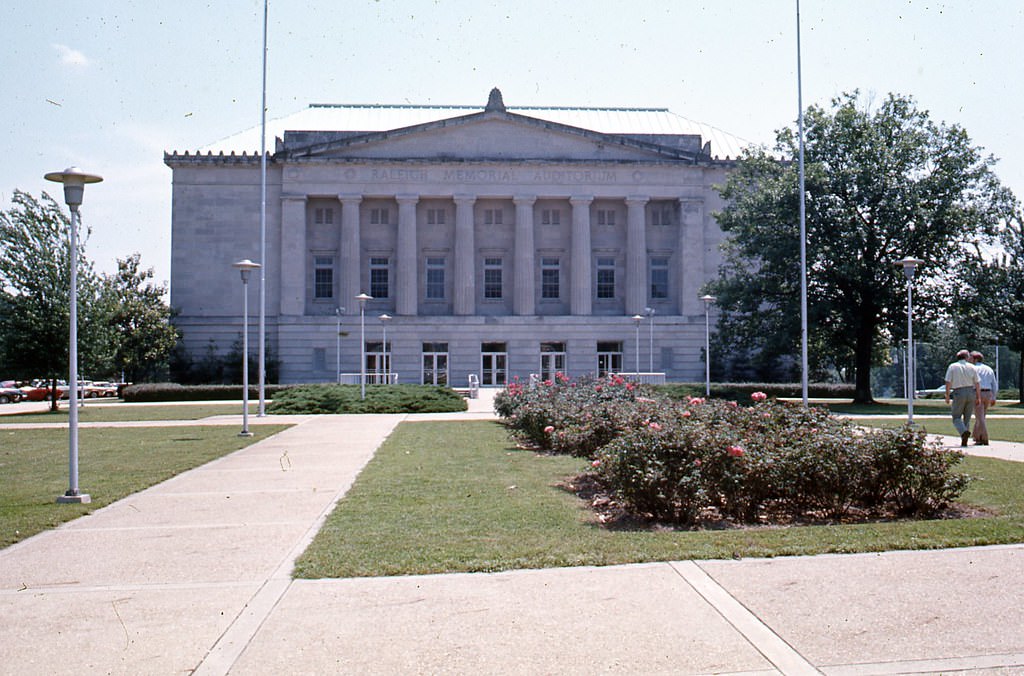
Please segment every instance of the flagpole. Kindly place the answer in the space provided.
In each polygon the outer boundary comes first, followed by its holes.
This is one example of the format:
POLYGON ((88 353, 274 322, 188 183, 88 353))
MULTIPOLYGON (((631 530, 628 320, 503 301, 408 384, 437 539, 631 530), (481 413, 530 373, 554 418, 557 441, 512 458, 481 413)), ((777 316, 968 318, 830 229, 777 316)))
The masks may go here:
POLYGON ((807 292, 807 270, 805 196, 804 147, 804 117, 802 99, 801 49, 800 40, 800 2, 796 0, 797 38, 798 117, 799 135, 799 209, 800 231, 801 300, 801 382, 802 402, 804 407, 808 408, 808 315, 807 292))
POLYGON ((261 104, 261 198, 260 221, 260 268, 259 291, 258 345, 258 370, 259 394, 258 417, 265 417, 265 394, 266 372, 265 364, 266 326, 266 271, 268 267, 266 257, 266 200, 267 186, 266 125, 266 84, 267 62, 267 32, 268 0, 264 0, 261 104))

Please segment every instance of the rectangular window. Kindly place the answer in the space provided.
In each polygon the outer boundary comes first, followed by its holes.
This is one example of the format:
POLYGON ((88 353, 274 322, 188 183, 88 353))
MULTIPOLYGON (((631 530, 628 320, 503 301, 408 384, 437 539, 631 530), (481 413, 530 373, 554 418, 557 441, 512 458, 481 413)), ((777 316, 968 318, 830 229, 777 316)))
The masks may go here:
POLYGON ((559 258, 550 258, 544 257, 541 263, 541 295, 542 299, 560 299, 560 262, 559 258))
POLYGON ((389 209, 385 208, 372 208, 370 211, 370 224, 377 225, 385 225, 389 224, 389 209))
POLYGON ((672 225, 672 208, 665 206, 654 206, 651 211, 652 225, 657 226, 667 226, 672 225))
POLYGON ((426 260, 426 299, 445 299, 445 258, 441 257, 428 257, 426 260))
POLYGON ((615 259, 610 257, 599 257, 597 260, 597 299, 615 299, 615 259))
POLYGON ((444 209, 427 209, 427 225, 442 225, 446 223, 446 213, 444 209))
POLYGON ((614 210, 606 209, 598 209, 596 213, 597 219, 597 225, 606 226, 614 226, 616 219, 614 210))
POLYGON ((484 209, 484 224, 489 225, 499 225, 503 223, 503 209, 484 209))
POLYGON ((333 208, 314 208, 314 223, 318 225, 329 225, 334 223, 334 212, 333 208))
POLYGON ((369 295, 376 299, 380 299, 389 298, 389 257, 370 257, 369 275, 370 273, 369 295))
POLYGON ((503 262, 501 257, 489 257, 484 259, 484 299, 501 299, 503 296, 502 280, 503 272, 503 262))
POLYGON ((662 257, 650 258, 650 297, 653 299, 667 299, 669 283, 668 276, 668 258, 662 257))
POLYGON ((560 210, 556 209, 542 209, 541 225, 560 225, 560 210))
POLYGON ((314 257, 314 299, 320 300, 333 298, 333 272, 334 260, 333 256, 326 256, 318 255, 314 257))

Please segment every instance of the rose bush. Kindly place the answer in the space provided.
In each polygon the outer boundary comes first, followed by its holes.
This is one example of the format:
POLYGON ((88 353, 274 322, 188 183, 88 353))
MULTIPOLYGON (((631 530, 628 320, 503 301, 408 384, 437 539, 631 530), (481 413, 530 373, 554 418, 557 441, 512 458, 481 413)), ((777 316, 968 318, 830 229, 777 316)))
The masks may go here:
POLYGON ((739 406, 736 402, 688 397, 682 401, 637 395, 637 389, 618 379, 572 381, 559 377, 553 383, 511 387, 496 399, 496 408, 515 436, 536 446, 593 459, 593 472, 622 505, 637 515, 691 525, 706 510, 740 522, 757 522, 767 515, 843 517, 853 509, 918 516, 932 514, 956 499, 967 486, 968 478, 954 471, 962 455, 928 443, 923 432, 911 429, 865 432, 823 410, 775 401, 758 391, 751 395, 751 405, 739 406))

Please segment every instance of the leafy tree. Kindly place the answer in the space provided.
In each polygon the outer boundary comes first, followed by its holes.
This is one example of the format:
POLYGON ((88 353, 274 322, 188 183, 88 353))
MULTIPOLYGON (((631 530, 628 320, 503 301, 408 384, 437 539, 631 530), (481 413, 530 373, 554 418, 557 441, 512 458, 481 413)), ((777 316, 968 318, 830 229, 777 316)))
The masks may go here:
MULTIPOLYGON (((908 255, 925 260, 915 278, 915 316, 920 320, 937 316, 948 298, 945 291, 971 252, 963 243, 986 241, 1013 209, 1013 195, 1001 185, 992 170, 995 160, 972 145, 967 133, 958 125, 936 124, 907 97, 891 94, 874 110, 861 105, 857 91, 835 98, 829 111, 814 105, 806 113, 805 149, 809 351, 814 372, 832 371, 855 383, 855 401, 871 402, 870 370, 876 353, 905 331, 906 282, 896 262, 908 255)), ((720 277, 709 286, 722 312, 717 346, 737 373, 745 370, 758 378, 791 377, 799 372, 800 329, 799 210, 796 131, 788 128, 777 132, 775 151, 785 158, 780 161, 763 148, 746 151, 720 191, 728 205, 716 217, 728 237, 720 277)))
MULTIPOLYGON (((961 289, 962 305, 957 317, 961 332, 975 340, 976 344, 1004 344, 1017 353, 1024 351, 1024 216, 1019 212, 1005 224, 1000 234, 1001 252, 992 257, 979 256, 965 272, 961 289)), ((1024 404, 1024 358, 1018 362, 1018 398, 1024 404)))
MULTIPOLYGON (((66 377, 68 373, 70 261, 70 221, 61 206, 44 192, 40 201, 25 192, 14 191, 11 210, 0 212, 0 347, 0 363, 10 376, 17 379, 47 378, 55 390, 57 378, 66 377)), ((93 305, 90 301, 95 290, 95 275, 81 248, 86 237, 79 238, 79 307, 83 328, 90 324, 89 310, 93 305)), ((95 342, 89 339, 89 331, 80 331, 82 366, 87 366, 94 355, 95 342)))
POLYGON ((171 310, 164 300, 166 285, 155 285, 152 281, 154 274, 152 269, 142 270, 140 266, 140 254, 136 253, 125 259, 117 259, 118 270, 115 274, 102 276, 99 293, 100 321, 95 333, 104 335, 106 356, 110 371, 123 374, 133 383, 148 380, 166 371, 168 361, 178 338, 177 331, 170 323, 171 310))

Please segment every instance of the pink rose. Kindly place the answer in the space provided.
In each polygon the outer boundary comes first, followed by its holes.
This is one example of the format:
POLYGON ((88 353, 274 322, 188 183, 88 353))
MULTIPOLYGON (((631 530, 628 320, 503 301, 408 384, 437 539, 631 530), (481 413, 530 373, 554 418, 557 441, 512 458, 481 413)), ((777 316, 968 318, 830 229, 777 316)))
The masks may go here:
POLYGON ((751 399, 755 402, 759 402, 764 401, 769 397, 766 393, 758 391, 751 394, 751 399))
POLYGON ((649 425, 650 429, 654 430, 655 431, 660 431, 662 428, 660 424, 656 422, 651 422, 649 425))
POLYGON ((553 426, 549 425, 544 428, 544 433, 549 434, 553 432, 555 428, 553 426))
POLYGON ((601 461, 600 459, 596 459, 591 463, 592 467, 598 467, 601 465, 601 461))
POLYGON ((742 457, 745 453, 744 449, 738 445, 732 445, 726 448, 728 454, 732 457, 742 457))
POLYGON ((682 417, 686 418, 691 417, 691 412, 687 410, 688 411, 683 411, 682 416, 682 417))

